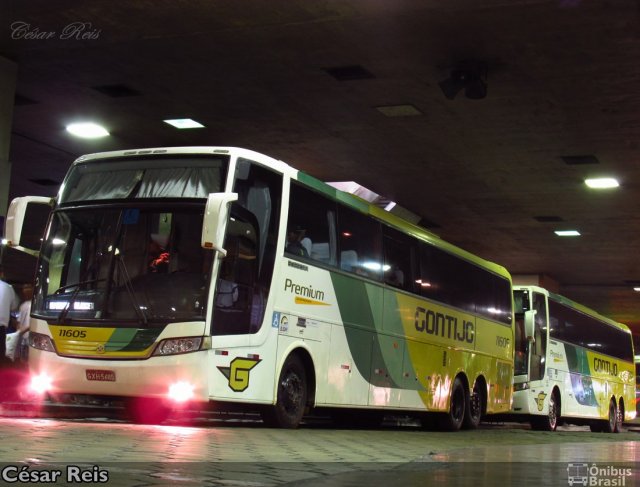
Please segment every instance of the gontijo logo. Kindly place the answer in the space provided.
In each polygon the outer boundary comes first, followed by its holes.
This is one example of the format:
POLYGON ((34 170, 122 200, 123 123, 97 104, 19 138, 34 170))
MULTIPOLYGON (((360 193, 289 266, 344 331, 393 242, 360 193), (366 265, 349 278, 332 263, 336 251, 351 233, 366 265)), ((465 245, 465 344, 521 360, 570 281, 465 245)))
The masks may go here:
POLYGON ((242 392, 249 387, 250 371, 262 360, 254 358, 247 358, 237 357, 230 363, 229 367, 217 366, 220 371, 228 380, 229 387, 235 392, 242 392))
POLYGON ((330 306, 330 303, 324 302, 325 294, 322 290, 315 289, 311 286, 306 286, 298 284, 287 278, 285 281, 284 291, 295 295, 295 303, 297 304, 330 306))

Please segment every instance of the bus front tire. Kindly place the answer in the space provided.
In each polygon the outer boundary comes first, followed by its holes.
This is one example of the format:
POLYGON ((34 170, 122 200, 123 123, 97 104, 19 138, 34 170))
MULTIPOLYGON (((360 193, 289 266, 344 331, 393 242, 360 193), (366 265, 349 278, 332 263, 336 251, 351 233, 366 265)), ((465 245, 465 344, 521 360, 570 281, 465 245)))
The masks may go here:
POLYGON ((531 420, 532 429, 539 431, 555 431, 557 427, 560 414, 559 404, 556 392, 553 392, 549 399, 548 414, 544 416, 534 416, 531 420))
POLYGON ((303 363, 297 355, 290 355, 286 360, 280 374, 277 386, 277 393, 276 404, 262 412, 263 421, 269 426, 275 427, 292 429, 298 427, 305 412, 307 404, 307 381, 305 369, 303 363))
POLYGON ((468 402, 468 394, 461 380, 457 376, 453 383, 451 397, 449 412, 445 414, 442 425, 446 431, 458 431, 462 426, 465 416, 466 405, 468 402))

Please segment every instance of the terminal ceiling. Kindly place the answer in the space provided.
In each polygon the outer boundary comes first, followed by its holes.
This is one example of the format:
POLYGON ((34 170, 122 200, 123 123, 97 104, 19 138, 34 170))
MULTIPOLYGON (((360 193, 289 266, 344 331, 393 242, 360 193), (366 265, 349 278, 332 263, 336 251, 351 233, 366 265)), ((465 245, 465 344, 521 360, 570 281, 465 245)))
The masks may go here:
POLYGON ((562 0, 381 0, 271 1, 149 0, 131 2, 36 0, 4 0, 0 6, 3 27, 0 55, 17 63, 18 73, 10 148, 11 175, 10 196, 55 194, 69 164, 80 154, 109 150, 164 146, 207 145, 239 146, 266 153, 325 181, 356 181, 413 213, 424 226, 457 245, 507 267, 515 275, 544 275, 561 293, 640 330, 640 277, 640 39, 640 9, 637 2, 562 0), (440 85, 456 69, 471 66, 486 68, 486 98, 470 100, 462 89, 453 99, 445 97, 440 85), (64 130, 69 122, 89 119, 102 123, 112 135, 91 141, 74 138, 64 130), (621 182, 618 189, 597 192, 584 186, 585 177, 614 176, 621 182), (162 120, 189 117, 205 125, 204 129, 176 130, 162 120), (84 31, 64 40, 64 28, 82 22, 84 31), (553 232, 566 229, 580 230, 581 237, 561 238, 553 232), (15 24, 27 25, 32 39, 15 24))

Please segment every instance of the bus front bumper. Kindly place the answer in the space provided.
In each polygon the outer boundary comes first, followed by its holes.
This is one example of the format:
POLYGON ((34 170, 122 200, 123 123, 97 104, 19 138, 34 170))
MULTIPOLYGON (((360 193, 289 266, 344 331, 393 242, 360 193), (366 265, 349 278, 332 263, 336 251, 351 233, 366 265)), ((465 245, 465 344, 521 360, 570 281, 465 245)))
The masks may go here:
POLYGON ((176 404, 195 401, 202 402, 208 401, 208 381, 207 370, 203 365, 206 361, 206 351, 201 351, 179 355, 151 357, 143 360, 99 360, 61 357, 54 353, 31 348, 29 352, 29 380, 26 385, 29 395, 48 395, 54 398, 66 394, 80 394, 115 397, 142 397, 153 398, 176 404))

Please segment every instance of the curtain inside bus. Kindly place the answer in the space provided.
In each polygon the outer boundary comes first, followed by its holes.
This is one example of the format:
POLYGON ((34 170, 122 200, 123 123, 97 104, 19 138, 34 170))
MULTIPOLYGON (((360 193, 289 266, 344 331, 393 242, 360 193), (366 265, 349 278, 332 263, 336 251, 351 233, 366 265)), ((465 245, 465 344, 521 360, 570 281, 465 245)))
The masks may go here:
POLYGON ((206 198, 209 193, 219 192, 226 172, 226 162, 216 158, 210 159, 187 159, 157 160, 153 159, 134 161, 93 161, 89 163, 79 164, 73 167, 61 190, 60 203, 113 199, 142 198, 206 198))

